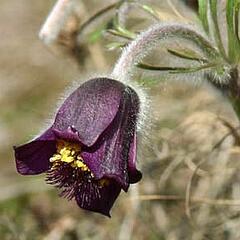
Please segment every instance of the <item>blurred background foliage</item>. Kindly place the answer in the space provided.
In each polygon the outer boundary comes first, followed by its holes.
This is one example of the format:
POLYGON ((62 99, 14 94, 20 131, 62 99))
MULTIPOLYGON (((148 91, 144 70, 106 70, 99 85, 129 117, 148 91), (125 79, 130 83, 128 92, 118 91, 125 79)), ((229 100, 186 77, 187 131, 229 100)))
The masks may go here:
MULTIPOLYGON (((170 75, 139 71, 137 80, 146 79, 157 84, 145 86, 150 98, 149 116, 146 129, 139 139, 139 148, 138 161, 144 175, 140 184, 133 186, 128 194, 122 193, 112 211, 111 219, 79 209, 75 203, 59 198, 56 189, 44 183, 44 176, 32 177, 23 177, 16 173, 12 147, 30 139, 38 134, 52 116, 61 97, 73 84, 78 85, 90 76, 103 75, 111 70, 120 53, 120 50, 108 51, 107 46, 112 38, 105 31, 103 39, 99 34, 111 17, 112 12, 92 27, 86 35, 77 36, 80 25, 96 12, 114 2, 109 0, 99 1, 95 0, 83 1, 78 0, 80 4, 77 10, 77 21, 73 17, 57 43, 47 47, 38 39, 38 32, 55 1, 51 0, 38 1, 22 0, 0 0, 0 30, 1 34, 0 47, 0 159, 1 163, 0 174, 0 239, 11 239, 25 240, 38 239, 53 240, 98 239, 140 240, 219 239, 240 240, 240 205, 239 146, 240 138, 238 130, 239 123, 231 107, 224 97, 207 84, 189 84, 182 75, 170 81, 170 75)), ((159 11, 163 20, 198 22, 196 1, 179 0, 153 1, 140 1, 138 2, 155 6, 159 11)), ((142 29, 156 21, 140 10, 132 9, 129 13, 129 24, 137 22, 137 29, 142 29)), ((166 56, 163 44, 160 50, 147 58, 152 63, 172 63, 166 56)))

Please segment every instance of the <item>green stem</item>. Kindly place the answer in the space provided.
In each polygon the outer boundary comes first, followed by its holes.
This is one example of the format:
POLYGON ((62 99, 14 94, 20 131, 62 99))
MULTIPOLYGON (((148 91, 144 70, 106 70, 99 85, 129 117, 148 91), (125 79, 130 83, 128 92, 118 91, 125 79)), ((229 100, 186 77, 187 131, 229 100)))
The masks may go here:
POLYGON ((238 18, 239 4, 239 0, 229 0, 227 1, 226 10, 227 27, 228 35, 228 51, 229 57, 232 62, 235 62, 239 60, 240 54, 240 48, 238 36, 238 18))
POLYGON ((224 58, 226 60, 228 60, 228 58, 225 51, 222 41, 219 27, 218 23, 217 8, 217 0, 210 0, 210 6, 211 14, 213 22, 214 28, 214 35, 216 43, 221 54, 224 58))
POLYGON ((239 28, 239 14, 240 6, 240 2, 239 0, 235 8, 235 20, 234 18, 235 26, 235 31, 238 42, 239 42, 239 36, 238 32, 239 28))
POLYGON ((208 0, 198 0, 199 10, 199 17, 201 21, 205 31, 208 33, 209 31, 208 16, 208 0))

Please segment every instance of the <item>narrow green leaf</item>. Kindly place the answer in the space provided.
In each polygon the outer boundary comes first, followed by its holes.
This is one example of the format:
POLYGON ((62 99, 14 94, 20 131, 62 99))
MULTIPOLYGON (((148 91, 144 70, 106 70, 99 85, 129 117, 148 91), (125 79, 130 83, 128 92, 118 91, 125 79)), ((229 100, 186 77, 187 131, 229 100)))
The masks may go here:
POLYGON ((166 78, 164 77, 159 77, 156 79, 153 78, 148 76, 144 76, 144 78, 137 78, 136 81, 138 82, 139 86, 151 87, 160 82, 161 80, 162 82, 166 80, 166 78))
POLYGON ((226 6, 226 17, 227 21, 228 39, 228 52, 230 60, 234 62, 239 60, 240 54, 240 46, 238 38, 238 20, 239 4, 239 0, 228 0, 226 6))
POLYGON ((205 31, 208 33, 209 31, 208 16, 208 0, 198 0, 199 8, 199 17, 201 21, 205 31))
POLYGON ((179 71, 180 70, 176 70, 169 72, 174 74, 183 73, 192 73, 200 71, 206 69, 212 68, 217 66, 217 64, 213 63, 208 63, 210 64, 206 64, 199 66, 187 68, 179 71))
POLYGON ((147 70, 158 71, 169 71, 182 70, 186 70, 186 68, 184 67, 176 67, 160 66, 156 66, 144 63, 140 63, 136 66, 139 68, 147 70))
POLYGON ((177 67, 159 66, 155 66, 144 63, 141 63, 136 66, 138 67, 146 70, 157 71, 167 71, 172 74, 185 73, 192 73, 206 69, 215 67, 218 65, 215 63, 211 63, 198 66, 194 67, 177 67))
POLYGON ((170 48, 172 49, 168 49, 168 52, 173 55, 184 59, 192 60, 196 61, 207 62, 207 59, 206 59, 201 56, 199 56, 199 54, 193 50, 188 48, 170 48))
POLYGON ((155 11, 153 7, 146 4, 143 4, 139 3, 138 6, 140 7, 145 11, 151 15, 156 19, 159 20, 159 17, 156 10, 155 11))
POLYGON ((166 28, 165 32, 164 29, 162 32, 163 36, 165 39, 169 36, 181 39, 186 39, 192 42, 196 46, 200 49, 201 49, 204 55, 208 57, 207 58, 211 59, 215 59, 219 58, 219 54, 217 50, 212 46, 211 42, 210 42, 200 34, 196 31, 192 29, 185 27, 180 26, 176 26, 172 25, 173 26, 168 26, 164 27, 166 28))
POLYGON ((125 39, 127 40, 131 40, 135 39, 129 36, 127 36, 123 33, 115 29, 109 29, 107 30, 106 31, 106 32, 114 36, 120 37, 125 39))
POLYGON ((106 28, 106 24, 102 25, 104 26, 100 26, 100 27, 96 29, 88 35, 88 39, 89 43, 93 43, 97 42, 102 35, 102 33, 106 28))
MULTIPOLYGON (((115 17, 113 19, 113 29, 109 29, 109 31, 108 32, 116 36, 124 37, 125 38, 131 40, 135 38, 136 37, 135 33, 132 32, 128 30, 123 26, 122 27, 119 23, 119 16, 118 11, 117 9, 115 17)), ((118 9, 120 8, 123 3, 121 3, 120 5, 119 3, 119 7, 118 9)))
POLYGON ((235 31, 237 34, 237 38, 239 42, 239 36, 238 32, 239 28, 239 17, 240 5, 240 1, 238 1, 235 11, 235 31))
POLYGON ((113 50, 124 47, 125 45, 125 43, 113 42, 108 44, 107 43, 106 48, 109 50, 113 50))
POLYGON ((123 35, 132 39, 134 39, 136 36, 136 34, 130 31, 125 28, 120 26, 119 24, 117 27, 117 31, 118 31, 123 34, 123 35))
POLYGON ((225 60, 228 60, 224 47, 222 41, 219 27, 218 23, 217 6, 217 2, 220 2, 216 0, 210 0, 210 6, 211 14, 213 22, 214 28, 214 35, 216 43, 221 54, 225 60))

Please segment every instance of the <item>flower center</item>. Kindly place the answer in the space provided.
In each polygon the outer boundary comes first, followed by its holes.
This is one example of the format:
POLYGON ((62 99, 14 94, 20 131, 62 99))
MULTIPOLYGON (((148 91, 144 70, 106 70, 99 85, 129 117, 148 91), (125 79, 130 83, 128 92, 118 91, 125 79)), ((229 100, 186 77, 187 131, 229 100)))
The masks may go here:
POLYGON ((62 140, 58 140, 56 145, 57 149, 57 153, 55 153, 50 159, 51 164, 52 162, 52 169, 54 169, 63 163, 69 164, 72 168, 76 168, 79 169, 84 172, 89 172, 93 177, 93 175, 88 167, 84 162, 83 159, 80 154, 81 154, 81 147, 79 144, 62 140))
POLYGON ((93 191, 95 195, 94 195, 97 199, 101 188, 106 187, 110 184, 110 180, 105 178, 100 179, 98 180, 94 179, 94 175, 86 164, 81 156, 81 148, 80 144, 72 142, 65 141, 61 139, 56 142, 56 152, 49 160, 51 164, 51 168, 48 170, 46 179, 47 183, 55 185, 57 188, 61 189, 60 195, 65 197, 71 199, 76 196, 77 193, 81 193, 83 194, 87 191, 93 191))

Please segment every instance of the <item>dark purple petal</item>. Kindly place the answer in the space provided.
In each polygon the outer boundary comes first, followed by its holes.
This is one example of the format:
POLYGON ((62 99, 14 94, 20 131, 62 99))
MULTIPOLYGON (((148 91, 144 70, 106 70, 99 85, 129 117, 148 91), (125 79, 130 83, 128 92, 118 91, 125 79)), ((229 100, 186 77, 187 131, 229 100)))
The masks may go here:
POLYGON ((49 158, 54 154, 56 150, 56 146, 55 137, 51 129, 49 129, 43 134, 39 137, 31 142, 24 145, 18 147, 14 147, 15 153, 16 165, 17 171, 21 174, 26 175, 30 175, 39 174, 45 172, 49 167, 49 158))
POLYGON ((118 111, 123 92, 126 86, 117 81, 106 78, 98 78, 90 80, 83 84, 68 97, 60 108, 56 116, 53 128, 61 131, 65 131, 70 126, 76 129, 83 144, 87 146, 92 146, 105 129, 109 126, 115 117, 118 111))
POLYGON ((127 151, 127 149, 122 149, 122 147, 119 143, 119 132, 115 132, 114 136, 110 139, 106 139, 103 143, 102 141, 101 144, 96 150, 94 145, 94 149, 90 149, 82 152, 82 156, 85 162, 89 168, 93 173, 96 179, 100 179, 105 177, 112 178, 118 182, 126 192, 129 186, 128 180, 127 165, 127 159, 123 159, 122 155, 122 151, 127 151))
POLYGON ((136 140, 136 135, 135 133, 133 142, 131 144, 129 154, 128 166, 129 178, 129 183, 132 184, 140 181, 142 177, 142 173, 138 170, 136 168, 136 147, 137 143, 136 140))
POLYGON ((68 127, 68 129, 63 131, 60 131, 56 129, 52 129, 52 130, 55 135, 57 139, 63 139, 67 141, 79 142, 80 145, 82 141, 81 140, 79 137, 78 132, 72 127, 68 127))
POLYGON ((76 201, 79 206, 80 207, 86 210, 88 210, 100 213, 110 217, 110 210, 112 207, 121 190, 121 187, 115 182, 110 180, 109 185, 102 187, 97 186, 95 182, 95 184, 91 182, 86 182, 80 186, 77 192, 75 192, 75 197, 76 201))
MULTIPOLYGON (((96 178, 99 179, 105 177, 112 178, 118 182, 125 191, 127 191, 129 184, 128 166, 129 158, 132 162, 130 166, 132 166, 131 173, 134 173, 135 168, 134 163, 135 160, 133 160, 136 149, 136 144, 134 144, 134 137, 136 129, 136 120, 139 109, 139 101, 138 97, 134 91, 127 86, 123 94, 122 99, 119 110, 114 120, 111 125, 107 128, 93 147, 84 149, 83 150, 82 156, 85 162, 93 173, 96 178), (131 143, 133 144, 131 149, 131 143)), ((138 179, 132 179, 136 181, 138 179)))
POLYGON ((101 213, 110 217, 109 212, 114 202, 121 191, 121 187, 114 180, 110 179, 103 179, 103 182, 97 180, 88 172, 84 172, 77 168, 73 168, 68 164, 64 163, 55 168, 50 168, 47 172, 46 182, 55 186, 60 190, 60 196, 64 197, 70 200, 75 198, 79 206, 84 209, 93 211, 101 213))

